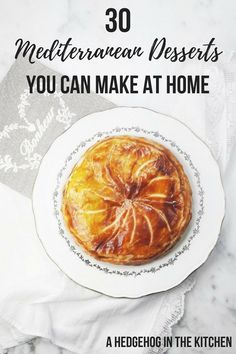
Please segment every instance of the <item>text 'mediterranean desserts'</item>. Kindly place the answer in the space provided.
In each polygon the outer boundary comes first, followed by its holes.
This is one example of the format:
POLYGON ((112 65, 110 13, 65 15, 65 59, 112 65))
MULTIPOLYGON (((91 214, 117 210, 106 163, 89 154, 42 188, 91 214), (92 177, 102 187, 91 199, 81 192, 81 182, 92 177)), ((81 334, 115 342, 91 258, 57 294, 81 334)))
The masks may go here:
POLYGON ((64 188, 63 196, 62 211, 66 225, 76 241, 86 252, 99 260, 117 264, 136 265, 148 262, 166 253, 181 237, 191 218, 191 187, 182 166, 173 154, 162 145, 148 139, 129 136, 117 136, 108 138, 97 143, 87 150, 80 161, 74 168, 64 188))

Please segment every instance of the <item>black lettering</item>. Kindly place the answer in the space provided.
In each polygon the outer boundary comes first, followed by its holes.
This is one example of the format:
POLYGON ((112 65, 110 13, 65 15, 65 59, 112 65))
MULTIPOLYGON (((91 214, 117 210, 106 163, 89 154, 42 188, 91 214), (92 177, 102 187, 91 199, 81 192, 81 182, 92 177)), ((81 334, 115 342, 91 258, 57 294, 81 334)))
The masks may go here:
POLYGON ((78 77, 77 76, 73 76, 71 80, 70 94, 71 93, 75 92, 77 93, 81 93, 79 83, 78 77))
POLYGON ((201 89, 202 87, 201 93, 206 94, 210 93, 209 92, 209 90, 208 88, 207 90, 208 86, 209 83, 205 81, 210 78, 208 77, 210 76, 204 75, 202 76, 201 77, 201 89))
POLYGON ((56 57, 57 53, 54 53, 56 48, 57 48, 58 44, 59 44, 59 40, 54 40, 50 49, 46 49, 44 52, 43 56, 46 60, 47 58, 51 61, 56 57))
POLYGON ((29 91, 32 95, 33 91, 33 88, 36 77, 37 76, 33 75, 32 78, 28 75, 26 75, 27 80, 29 87, 29 91))
POLYGON ((107 347, 112 347, 112 344, 111 337, 107 337, 106 346, 107 347))
POLYGON ((19 55, 22 51, 23 50, 22 56, 25 57, 28 53, 29 61, 30 63, 34 63, 36 62, 32 60, 32 57, 35 51, 36 47, 36 45, 34 44, 30 44, 30 41, 27 41, 24 43, 23 39, 19 38, 16 42, 15 45, 18 46, 17 50, 15 54, 15 59, 17 59, 19 55))
POLYGON ((172 76, 172 77, 169 75, 167 75, 167 92, 168 94, 171 93, 171 89, 172 89, 172 93, 176 93, 176 76, 172 76))
POLYGON ((153 78, 155 81, 155 92, 158 93, 159 93, 160 81, 160 79, 163 77, 160 75, 154 75, 153 78))
POLYGON ((37 78, 37 92, 40 93, 45 93, 46 86, 45 77, 41 75, 40 74, 37 78))
POLYGON ((151 77, 149 76, 145 76, 143 91, 143 93, 153 93, 152 86, 151 77))
POLYGON ((130 29, 131 21, 131 17, 129 9, 126 8, 122 8, 119 12, 119 28, 121 32, 128 32, 130 29), (125 22, 125 26, 124 24, 125 22))
POLYGON ((98 75, 97 74, 95 79, 96 87, 96 93, 108 93, 108 76, 106 75, 102 77, 101 77, 98 75))
POLYGON ((199 84, 200 80, 199 76, 194 76, 196 77, 190 76, 188 76, 188 93, 199 93, 199 84))
POLYGON ((130 93, 135 94, 139 93, 138 92, 138 89, 136 89, 137 87, 137 81, 138 77, 137 75, 133 75, 132 77, 131 75, 130 89, 130 93))
POLYGON ((171 348, 173 343, 173 341, 172 337, 168 336, 165 336, 164 339, 164 348, 171 348))
POLYGON ((116 9, 112 8, 108 8, 105 13, 106 16, 110 16, 109 19, 110 24, 106 24, 105 27, 108 32, 112 32, 116 31, 117 27, 117 23, 116 19, 117 17, 117 13, 116 9))
POLYGON ((178 56, 177 49, 178 48, 174 47, 171 58, 170 57, 171 62, 176 62, 178 60, 178 56))
POLYGON ((115 75, 112 75, 110 81, 109 89, 109 93, 112 93, 113 90, 116 94, 117 93, 119 92, 118 87, 117 80, 115 75))
POLYGON ((70 80, 68 76, 64 75, 61 78, 61 91, 64 95, 65 94, 69 93, 69 85, 66 84, 69 83, 69 79, 70 80))
POLYGON ((86 76, 82 75, 81 78, 81 92, 84 93, 90 93, 90 76, 86 76))
POLYGON ((49 76, 51 75, 47 75, 46 80, 48 81, 46 82, 47 88, 47 92, 51 94, 54 93, 55 93, 56 89, 56 77, 55 75, 49 76))
POLYGON ((166 39, 164 36, 159 42, 157 37, 156 39, 155 39, 152 45, 149 55, 149 61, 151 61, 153 59, 159 59, 163 52, 165 48, 166 44, 166 39), (155 56, 157 50, 160 45, 160 48, 159 53, 155 56))

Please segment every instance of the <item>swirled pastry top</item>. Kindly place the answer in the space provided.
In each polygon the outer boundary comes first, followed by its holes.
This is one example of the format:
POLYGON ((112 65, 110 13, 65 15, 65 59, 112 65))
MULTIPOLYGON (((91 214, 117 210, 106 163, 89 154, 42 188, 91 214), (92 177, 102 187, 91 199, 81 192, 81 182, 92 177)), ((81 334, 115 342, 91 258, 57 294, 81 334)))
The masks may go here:
POLYGON ((64 188, 63 196, 62 211, 66 225, 77 242, 89 254, 100 260, 120 264, 142 264, 160 256, 173 246, 182 235, 191 218, 191 190, 188 179, 181 165, 174 155, 162 145, 148 139, 128 136, 117 136, 100 141, 87 150, 80 161, 74 168, 64 188))

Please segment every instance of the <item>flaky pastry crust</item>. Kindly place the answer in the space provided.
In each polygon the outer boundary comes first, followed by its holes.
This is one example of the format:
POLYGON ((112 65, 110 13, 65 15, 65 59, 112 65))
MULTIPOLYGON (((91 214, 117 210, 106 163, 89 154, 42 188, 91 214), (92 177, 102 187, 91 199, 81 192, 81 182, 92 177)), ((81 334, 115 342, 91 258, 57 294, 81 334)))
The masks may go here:
POLYGON ((76 241, 86 252, 99 260, 117 264, 136 265, 146 263, 166 253, 182 236, 191 218, 191 187, 181 164, 172 153, 162 145, 148 139, 129 136, 117 136, 105 139, 97 143, 87 150, 72 172, 64 188, 63 194, 62 211, 65 223, 76 241))

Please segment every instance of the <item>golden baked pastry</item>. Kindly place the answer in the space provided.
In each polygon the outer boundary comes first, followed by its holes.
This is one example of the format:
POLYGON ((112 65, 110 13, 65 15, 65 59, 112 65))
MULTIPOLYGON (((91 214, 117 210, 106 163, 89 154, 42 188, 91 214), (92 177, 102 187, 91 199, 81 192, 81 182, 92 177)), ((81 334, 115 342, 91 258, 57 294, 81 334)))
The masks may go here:
POLYGON ((148 139, 129 136, 118 136, 105 139, 97 143, 87 150, 79 162, 74 168, 64 188, 63 196, 62 211, 66 225, 77 242, 88 253, 99 260, 119 264, 133 265, 145 263, 162 255, 174 245, 180 238, 187 226, 191 218, 191 188, 182 166, 172 153, 162 145, 148 139))

